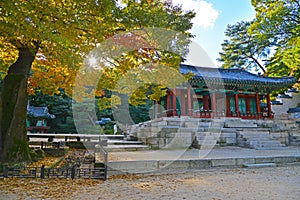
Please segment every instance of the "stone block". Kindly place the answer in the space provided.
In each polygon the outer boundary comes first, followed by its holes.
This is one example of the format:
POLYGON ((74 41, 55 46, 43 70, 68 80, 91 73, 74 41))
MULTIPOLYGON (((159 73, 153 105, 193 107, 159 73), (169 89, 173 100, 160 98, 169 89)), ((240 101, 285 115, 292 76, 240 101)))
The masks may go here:
POLYGON ((212 162, 212 167, 216 167, 227 166, 234 166, 236 165, 236 161, 235 158, 231 158, 227 159, 213 159, 212 162))
POLYGON ((151 138, 146 138, 146 144, 154 145, 157 144, 157 138, 155 138, 149 137, 151 138))
POLYGON ((157 122, 151 123, 151 127, 162 127, 167 125, 167 122, 165 121, 161 121, 157 122))
POLYGON ((300 137, 300 131, 293 131, 289 132, 290 136, 296 137, 300 137))
POLYGON ((274 162, 274 157, 256 157, 255 159, 255 163, 270 163, 274 162))
POLYGON ((250 123, 243 123, 229 122, 231 123, 227 122, 225 123, 225 127, 234 128, 253 128, 257 127, 257 124, 252 123, 248 122, 250 123))
POLYGON ((246 163, 255 163, 255 159, 253 158, 236 158, 236 165, 240 166, 241 165, 245 164, 246 163))
POLYGON ((210 122, 199 122, 198 127, 203 127, 207 128, 211 127, 212 123, 210 122))
POLYGON ((191 146, 192 142, 192 138, 190 137, 181 137, 175 136, 177 137, 172 138, 170 142, 164 146, 166 147, 164 148, 171 149, 176 149, 187 148, 191 146))
POLYGON ((190 169, 201 169, 210 168, 212 165, 212 163, 210 159, 207 159, 203 160, 190 160, 190 169))
POLYGON ((221 131, 223 133, 236 133, 236 128, 222 128, 221 131))
POLYGON ((225 139, 226 143, 229 144, 236 144, 237 142, 236 137, 228 137, 226 138, 225 139))
POLYGON ((225 137, 223 138, 232 137, 236 137, 236 132, 222 132, 220 137, 225 137))
POLYGON ((144 160, 142 161, 112 161, 108 163, 108 167, 112 170, 115 170, 127 172, 136 172, 153 170, 157 170, 158 168, 158 162, 153 160, 144 160))
POLYGON ((215 140, 198 140, 199 145, 204 146, 215 146, 217 141, 215 140))
POLYGON ((189 169, 189 160, 179 160, 169 161, 163 160, 165 161, 158 161, 158 168, 161 169, 189 169))
POLYGON ((297 157, 295 156, 283 156, 285 157, 281 156, 283 157, 274 157, 274 159, 273 159, 275 163, 284 163, 282 164, 297 162, 297 157))
POLYGON ((259 168, 270 167, 274 167, 278 166, 274 163, 262 163, 258 164, 252 163, 247 163, 243 164, 243 167, 252 168, 259 168))
POLYGON ((185 127, 192 128, 190 127, 194 128, 197 128, 199 123, 198 121, 185 121, 184 124, 185 127))

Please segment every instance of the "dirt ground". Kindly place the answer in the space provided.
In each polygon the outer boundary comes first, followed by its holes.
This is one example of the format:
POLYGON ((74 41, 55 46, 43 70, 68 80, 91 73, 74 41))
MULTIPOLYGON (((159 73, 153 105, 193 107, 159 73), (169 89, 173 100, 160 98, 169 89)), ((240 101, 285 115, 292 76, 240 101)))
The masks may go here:
POLYGON ((212 200, 239 199, 237 200, 266 199, 299 199, 300 195, 300 165, 290 165, 273 168, 264 168, 254 169, 246 168, 224 169, 218 168, 202 170, 193 170, 176 172, 170 171, 158 174, 144 175, 126 175, 110 177, 109 181, 75 179, 77 180, 61 179, 44 180, 38 179, 4 179, 0 180, 0 199, 103 199, 112 199, 116 200, 131 199, 196 199, 212 200))

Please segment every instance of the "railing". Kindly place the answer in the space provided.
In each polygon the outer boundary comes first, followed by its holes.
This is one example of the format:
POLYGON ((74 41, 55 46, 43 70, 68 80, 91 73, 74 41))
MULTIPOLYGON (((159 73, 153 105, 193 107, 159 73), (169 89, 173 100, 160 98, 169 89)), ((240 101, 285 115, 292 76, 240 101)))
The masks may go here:
MULTIPOLYGON (((104 180, 107 180, 107 174, 108 158, 108 153, 103 147, 101 144, 99 144, 95 146, 95 150, 94 155, 96 159, 96 153, 98 152, 102 155, 103 163, 104 167, 103 165, 104 173, 104 180)), ((97 164, 96 162, 95 164, 97 164)))
POLYGON ((75 166, 67 168, 53 168, 45 167, 44 165, 41 167, 17 167, 11 168, 6 165, 3 166, 3 171, 4 172, 0 173, 0 177, 9 178, 13 177, 22 178, 39 178, 43 179, 58 178, 71 178, 72 180, 75 178, 87 178, 102 179, 107 180, 107 168, 76 168, 75 166))
POLYGON ((223 111, 206 110, 205 110, 195 110, 197 111, 193 111, 193 117, 200 118, 207 118, 220 117, 218 118, 222 117, 225 117, 225 112, 223 111))

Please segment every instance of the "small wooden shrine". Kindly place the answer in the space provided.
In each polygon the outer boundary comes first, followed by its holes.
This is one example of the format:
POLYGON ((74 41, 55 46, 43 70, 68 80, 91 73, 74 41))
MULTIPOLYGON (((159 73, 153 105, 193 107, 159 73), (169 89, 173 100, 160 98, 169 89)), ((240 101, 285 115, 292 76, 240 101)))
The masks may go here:
POLYGON ((45 133, 46 131, 50 129, 50 126, 47 125, 47 120, 55 118, 56 117, 48 112, 48 108, 46 106, 42 107, 37 107, 28 105, 27 108, 27 121, 26 119, 27 125, 27 130, 33 132, 45 133))

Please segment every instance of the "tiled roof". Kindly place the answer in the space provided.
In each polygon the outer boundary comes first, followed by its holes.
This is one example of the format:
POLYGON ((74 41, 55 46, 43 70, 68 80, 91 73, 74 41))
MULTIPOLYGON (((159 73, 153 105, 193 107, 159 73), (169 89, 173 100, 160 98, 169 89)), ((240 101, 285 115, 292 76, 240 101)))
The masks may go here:
POLYGON ((48 112, 48 108, 46 107, 40 107, 28 106, 27 109, 27 115, 29 115, 33 117, 40 118, 54 118, 56 117, 48 112))
POLYGON ((293 77, 283 77, 279 78, 269 77, 262 76, 251 73, 243 69, 230 69, 216 68, 200 67, 182 64, 180 66, 180 71, 182 74, 186 74, 190 72, 196 75, 189 81, 193 85, 218 85, 222 84, 226 87, 233 87, 237 89, 241 89, 247 86, 251 90, 274 90, 290 86, 294 84, 297 80, 293 77))

